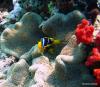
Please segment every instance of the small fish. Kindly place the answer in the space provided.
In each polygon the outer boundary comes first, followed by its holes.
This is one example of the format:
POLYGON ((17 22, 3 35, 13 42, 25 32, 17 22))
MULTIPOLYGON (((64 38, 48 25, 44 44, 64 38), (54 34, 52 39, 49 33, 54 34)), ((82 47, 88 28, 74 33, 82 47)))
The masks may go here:
POLYGON ((74 32, 72 32, 66 35, 66 40, 60 40, 48 37, 45 37, 41 38, 39 42, 38 43, 38 48, 43 55, 44 51, 48 51, 48 52, 53 54, 54 52, 55 46, 60 45, 68 45, 68 46, 73 48, 77 45, 76 40, 76 36, 75 38, 74 32))
POLYGON ((43 52, 48 50, 50 53, 53 53, 54 46, 60 44, 62 42, 59 40, 55 40, 54 38, 45 37, 41 38, 42 39, 38 42, 38 46, 39 50, 43 53, 43 52))

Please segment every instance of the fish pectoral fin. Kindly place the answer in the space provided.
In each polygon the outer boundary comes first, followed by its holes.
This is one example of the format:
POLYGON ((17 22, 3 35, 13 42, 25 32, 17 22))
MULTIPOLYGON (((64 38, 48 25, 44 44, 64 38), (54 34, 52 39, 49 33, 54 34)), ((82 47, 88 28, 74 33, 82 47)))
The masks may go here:
POLYGON ((46 48, 51 46, 51 44, 47 44, 49 45, 45 46, 46 48))

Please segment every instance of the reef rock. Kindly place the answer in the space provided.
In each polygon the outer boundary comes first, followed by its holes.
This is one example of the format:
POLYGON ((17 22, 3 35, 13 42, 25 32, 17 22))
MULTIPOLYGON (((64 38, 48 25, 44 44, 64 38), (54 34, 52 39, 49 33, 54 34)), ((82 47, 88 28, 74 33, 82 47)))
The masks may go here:
POLYGON ((100 15, 97 15, 96 19, 94 23, 94 26, 95 30, 93 34, 94 36, 98 35, 96 34, 100 32, 100 15))
MULTIPOLYGON (((69 43, 62 49, 60 54, 56 57, 55 69, 54 73, 55 72, 56 77, 62 81, 62 79, 64 83, 63 84, 65 85, 60 87, 84 87, 84 86, 86 82, 87 83, 93 83, 94 81, 93 77, 90 73, 86 66, 84 65, 84 61, 86 57, 86 52, 84 50, 85 48, 83 44, 75 45, 76 44, 72 42, 72 41, 76 42, 73 40, 73 37, 72 40, 69 40, 69 43)), ((85 87, 89 87, 87 86, 85 86, 85 87)))
POLYGON ((77 43, 76 40, 77 40, 75 35, 73 33, 73 35, 70 33, 66 35, 65 40, 68 41, 64 43, 67 44, 63 47, 60 53, 62 55, 72 55, 73 53, 74 48, 77 47, 77 43))
POLYGON ((24 59, 21 59, 20 61, 14 64, 11 68, 8 73, 7 79, 5 81, 0 84, 0 87, 24 87, 24 86, 26 82, 24 82, 28 79, 29 75, 29 71, 28 70, 29 66, 24 59))
POLYGON ((27 0, 23 3, 23 7, 26 11, 30 12, 29 11, 37 12, 36 13, 40 14, 43 18, 49 16, 48 9, 48 0, 27 0))
MULTIPOLYGON (((56 58, 55 73, 56 77, 62 81, 63 80, 65 84, 66 85, 60 87, 82 87, 84 86, 84 83, 92 83, 94 79, 93 80, 92 74, 91 76, 87 68, 81 63, 73 63, 71 62, 72 60, 71 56, 60 55, 56 57, 56 58)), ((57 86, 59 87, 61 86, 57 86)))
POLYGON ((16 62, 15 57, 11 56, 9 56, 1 51, 1 48, 0 51, 0 80, 2 76, 3 73, 6 77, 7 72, 13 63, 16 62))
POLYGON ((54 38, 63 40, 64 39, 66 34, 69 32, 73 32, 75 29, 76 25, 80 22, 83 17, 84 19, 84 15, 79 11, 75 10, 76 11, 73 11, 67 14, 68 15, 61 14, 59 13, 52 16, 46 21, 42 22, 42 25, 41 23, 40 28, 42 28, 42 31, 47 35, 50 37, 56 37, 54 38))
POLYGON ((73 58, 72 56, 64 55, 58 55, 55 60, 56 61, 49 61, 49 58, 48 58, 44 56, 36 57, 37 58, 33 59, 32 64, 29 68, 29 66, 24 59, 20 59, 19 62, 18 62, 11 66, 11 68, 7 74, 7 79, 3 81, 0 85, 0 87, 80 87, 84 86, 85 83, 93 83, 93 78, 90 74, 88 70, 81 62, 76 60, 76 62, 74 61, 73 63, 73 58))
POLYGON ((42 22, 42 18, 37 14, 30 12, 27 13, 23 16, 19 22, 15 22, 17 23, 11 25, 5 29, 1 35, 1 39, 0 37, 1 43, 1 49, 5 52, 11 55, 18 57, 18 58, 23 54, 31 49, 31 47, 35 45, 39 39, 40 38, 42 37, 42 33, 41 30, 38 29, 39 24, 42 22))
MULTIPOLYGON (((72 63, 80 63, 84 62, 84 61, 86 57, 86 52, 84 50, 85 48, 83 44, 79 44, 81 45, 78 45, 75 47, 74 48, 69 46, 70 45, 66 45, 61 51, 60 55, 63 55, 66 56, 65 59, 66 57, 66 62, 68 60, 69 61, 72 63), (68 59, 67 58, 68 55, 69 56, 68 59)), ((61 57, 63 56, 59 56, 61 57)))
MULTIPOLYGON (((19 21, 21 17, 25 14, 26 10, 25 12, 24 8, 22 8, 22 0, 12 0, 13 4, 13 8, 9 13, 5 15, 1 23, 0 24, 1 27, 7 27, 9 25, 13 23, 13 24, 17 21, 19 21), (21 2, 21 3, 20 4, 20 2, 21 2)), ((10 1, 9 0, 9 2, 10 2, 10 1)))
POLYGON ((88 70, 83 64, 79 63, 74 63, 70 62, 73 61, 69 59, 71 59, 70 56, 60 55, 58 57, 57 55, 55 62, 50 62, 48 58, 44 56, 39 57, 33 60, 33 62, 32 66, 29 67, 29 72, 30 70, 32 77, 33 75, 33 79, 30 82, 29 87, 42 87, 40 86, 45 87, 80 87, 84 86, 84 83, 92 83, 94 79, 93 78, 88 71, 88 70))
POLYGON ((0 59, 4 59, 8 57, 7 54, 3 53, 0 48, 0 59))
POLYGON ((40 56, 41 54, 40 50, 38 49, 38 45, 36 43, 36 45, 32 47, 29 51, 23 54, 20 58, 21 59, 25 59, 28 63, 29 64, 33 63, 32 62, 32 58, 33 59, 40 56))
POLYGON ((13 0, 13 3, 14 7, 12 11, 11 11, 7 17, 9 20, 13 20, 16 21, 20 20, 21 17, 25 14, 25 10, 22 8, 20 3, 18 2, 21 0, 13 0))
POLYGON ((33 65, 29 67, 29 71, 30 71, 33 77, 33 82, 34 80, 35 84, 33 83, 34 84, 30 83, 31 86, 29 87, 49 87, 50 86, 47 81, 49 76, 50 76, 51 72, 52 74, 53 69, 52 65, 47 57, 43 56, 42 56, 40 57, 39 57, 34 60, 33 61, 33 65))
MULTIPOLYGON (((4 58, 6 59, 0 59, 0 72, 4 73, 5 74, 6 74, 11 65, 15 62, 15 57, 11 56, 9 57, 4 58)), ((2 55, 1 54, 1 56, 2 56, 2 55)))

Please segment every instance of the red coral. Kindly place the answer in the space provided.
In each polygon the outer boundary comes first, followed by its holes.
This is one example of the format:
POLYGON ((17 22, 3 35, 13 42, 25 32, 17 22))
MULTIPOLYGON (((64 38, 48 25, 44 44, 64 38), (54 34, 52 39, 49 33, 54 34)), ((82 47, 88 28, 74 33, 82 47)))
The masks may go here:
POLYGON ((89 23, 89 21, 85 19, 84 19, 81 21, 83 25, 88 25, 89 23))
POLYGON ((76 29, 75 34, 77 39, 77 43, 82 43, 80 42, 87 44, 89 44, 93 42, 93 35, 94 27, 91 25, 89 25, 89 21, 85 19, 83 19, 81 23, 81 24, 78 25, 76 29))
POLYGON ((93 73, 96 78, 96 82, 99 86, 100 84, 100 69, 95 69, 94 68, 93 73))
POLYGON ((88 67, 93 65, 95 62, 100 61, 100 53, 98 49, 99 48, 93 48, 92 53, 92 55, 88 57, 86 62, 85 63, 87 67, 88 65, 88 67))
MULTIPOLYGON (((98 62, 99 64, 100 60, 100 32, 98 33, 95 39, 93 39, 93 37, 94 27, 91 25, 89 25, 89 21, 85 19, 83 19, 80 25, 79 23, 76 29, 75 34, 77 39, 77 43, 91 44, 93 41, 95 48, 93 48, 90 56, 88 57, 86 62, 85 63, 86 66, 91 67, 92 65, 92 67, 96 65, 96 67, 98 62)), ((99 69, 95 69, 94 68, 93 73, 96 78, 95 82, 97 83, 97 87, 100 87, 100 67, 99 69)))

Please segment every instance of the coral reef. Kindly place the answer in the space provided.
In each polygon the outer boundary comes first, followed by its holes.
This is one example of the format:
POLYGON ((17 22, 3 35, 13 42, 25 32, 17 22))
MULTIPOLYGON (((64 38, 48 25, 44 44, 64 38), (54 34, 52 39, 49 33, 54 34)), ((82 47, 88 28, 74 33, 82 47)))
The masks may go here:
POLYGON ((11 0, 0 0, 0 11, 6 9, 8 9, 8 11, 11 11, 13 7, 13 4, 11 0))
POLYGON ((70 59, 70 56, 67 56, 67 57, 63 55, 60 55, 63 57, 57 56, 56 60, 57 61, 53 63, 53 62, 51 63, 47 57, 43 56, 37 58, 33 60, 33 62, 32 66, 29 67, 29 71, 28 70, 28 66, 24 59, 22 59, 17 63, 14 64, 9 71, 7 76, 7 80, 6 80, 0 84, 1 87, 10 87, 8 86, 15 87, 19 86, 24 87, 41 87, 39 86, 48 87, 56 87, 54 86, 61 87, 72 87, 76 86, 78 87, 82 87, 82 82, 93 82, 93 79, 89 73, 86 67, 85 66, 80 64, 80 67, 78 63, 72 63, 66 60, 66 58, 70 59), (27 78, 25 77, 29 77, 28 71, 29 72, 31 72, 31 78, 27 78), (27 80, 30 83, 23 83, 27 80), (21 72, 20 73, 20 74, 17 73, 21 72))
POLYGON ((12 4, 11 8, 5 6, 5 1, 0 0, 0 6, 1 8, 4 4, 4 8, 5 9, 0 8, 0 64, 0 87, 95 87, 99 87, 100 85, 100 27, 99 23, 100 17, 99 12, 100 14, 99 7, 99 1, 95 0, 89 0, 91 1, 85 0, 12 0, 12 2, 10 0, 6 0, 10 3, 7 4, 12 4), (51 44, 55 42, 60 44, 51 44), (53 51, 50 54, 49 50, 53 51), (46 51, 41 52, 42 49, 46 51), (7 10, 5 10, 6 7, 7 10))
POLYGON ((60 81, 64 80, 66 84, 63 85, 66 87, 75 87, 73 86, 82 87, 83 86, 82 83, 87 82, 91 82, 89 83, 93 82, 93 78, 89 73, 86 67, 83 65, 77 62, 79 61, 76 61, 76 63, 73 63, 74 61, 71 56, 63 55, 59 55, 58 57, 57 55, 56 61, 56 65, 55 70, 56 68, 55 72, 56 70, 56 76, 62 80, 60 81), (78 79, 75 79, 76 78, 78 79))
POLYGON ((93 35, 93 31, 95 33, 94 31, 98 31, 99 30, 95 29, 94 28, 91 24, 89 27, 88 22, 88 21, 83 19, 82 22, 82 24, 78 25, 78 26, 75 33, 76 35, 76 37, 79 43, 77 44, 82 43, 86 46, 87 50, 87 54, 86 59, 87 57, 85 64, 85 65, 93 71, 90 72, 93 72, 94 70, 94 76, 96 77, 96 82, 95 82, 98 87, 100 84, 99 77, 98 79, 99 75, 99 70, 98 70, 97 69, 100 68, 99 64, 100 62, 100 32, 95 35, 93 35), (84 35, 85 33, 86 37, 84 35), (88 26, 83 26, 86 25, 88 26), (96 72, 95 70, 97 70, 96 72), (83 31, 84 30, 86 31, 83 31))
POLYGON ((1 87, 19 87, 17 86, 22 87, 24 87, 25 83, 29 76, 28 67, 29 67, 25 60, 23 59, 21 59, 21 60, 13 65, 9 71, 7 77, 8 75, 7 79, 8 80, 6 80, 0 84, 1 87))
POLYGON ((22 8, 22 4, 21 2, 20 4, 21 0, 13 0, 12 2, 13 6, 14 6, 10 12, 7 10, 6 11, 10 13, 5 16, 4 17, 2 22, 1 20, 0 26, 3 26, 4 28, 7 27, 9 27, 7 26, 13 23, 14 25, 15 22, 20 20, 20 19, 25 13, 26 12, 24 8, 22 8))
POLYGON ((59 0, 55 0, 54 4, 55 3, 54 9, 55 7, 54 11, 55 9, 55 12, 59 13, 58 12, 60 13, 67 14, 67 13, 72 11, 75 10, 76 6, 75 5, 74 0, 69 0, 71 1, 65 0, 63 1, 59 0))
POLYGON ((74 63, 82 63, 85 59, 86 54, 85 56, 86 52, 84 52, 84 48, 85 49, 83 45, 84 44, 81 44, 75 47, 76 48, 71 47, 68 45, 65 46, 61 51, 60 55, 65 55, 66 60, 67 62, 67 57, 69 57, 68 60, 69 62, 74 63))
POLYGON ((20 1, 22 0, 13 0, 14 9, 13 7, 13 9, 6 18, 8 19, 6 20, 12 21, 16 21, 20 20, 20 19, 23 15, 25 12, 25 11, 21 6, 19 2, 20 1))
POLYGON ((78 25, 76 29, 75 33, 77 40, 78 45, 79 43, 90 44, 93 42, 93 36, 94 28, 91 24, 90 26, 89 23, 87 20, 83 19, 81 24, 78 25))
MULTIPOLYGON (((41 16, 40 18, 37 14, 31 13, 26 13, 23 17, 19 22, 15 23, 15 25, 9 26, 9 27, 5 29, 1 35, 1 47, 3 51, 4 49, 4 51, 17 57, 19 57, 26 52, 29 51, 30 48, 35 45, 38 40, 42 37, 42 33, 40 29, 38 29, 38 25, 42 22, 41 16), (30 27, 26 25, 30 24, 30 27), (40 32, 40 35, 37 35, 37 33, 39 34, 40 32), (12 46, 9 45, 13 44, 12 45, 12 46), (17 40, 17 45, 16 43, 17 40), (33 20, 32 18, 33 16, 33 20), (28 45, 27 43, 28 41, 28 45), (25 49, 24 47, 25 45, 25 49), (37 19, 34 19, 35 18, 37 19)), ((52 35, 52 37, 54 37, 58 39, 64 39, 61 37, 64 37, 67 33, 67 32, 71 31, 72 32, 75 26, 75 24, 71 25, 71 28, 69 25, 70 29, 70 30, 67 31, 66 27, 69 27, 65 24, 68 24, 70 23, 68 23, 67 22, 72 19, 70 18, 76 17, 76 23, 77 23, 84 17, 80 12, 76 11, 75 11, 71 13, 70 12, 67 16, 66 14, 66 21, 64 21, 65 19, 63 18, 65 18, 63 14, 58 14, 58 16, 54 15, 54 16, 50 18, 52 19, 47 20, 47 23, 46 21, 44 25, 44 23, 39 26, 41 26, 44 33, 46 32, 48 36, 52 35), (52 27, 55 25, 52 25, 52 21, 54 21, 56 25, 54 26, 56 27, 52 27), (58 26, 61 20, 61 22, 60 27, 56 26, 57 24, 58 26), (58 20, 59 18, 59 22, 58 24, 58 20), (79 15, 79 18, 77 18, 78 17, 79 15), (50 27, 50 31, 49 29, 50 27), (62 30, 63 28, 63 32, 62 30), (59 35, 60 33, 60 37, 59 35), (75 16, 72 16, 73 15, 75 16), (72 31, 71 29, 72 28, 72 31), (51 34, 48 34, 49 33, 51 34)), ((71 24, 72 23, 71 21, 70 25, 71 24)))
POLYGON ((70 13, 66 15, 62 14, 59 14, 59 13, 52 16, 46 21, 42 22, 42 25, 41 23, 40 28, 42 28, 42 31, 47 35, 51 37, 51 36, 55 38, 63 40, 63 39, 67 33, 68 32, 73 32, 76 26, 81 20, 81 19, 85 17, 84 16, 80 11, 74 10, 76 11, 70 12, 70 13))
POLYGON ((11 66, 16 60, 16 58, 12 56, 9 56, 4 53, 0 50, 0 83, 4 80, 6 79, 8 70, 9 70, 11 66))
POLYGON ((16 24, 11 25, 5 29, 1 35, 1 40, 0 38, 1 42, 1 49, 5 52, 14 56, 18 57, 18 58, 23 54, 31 49, 31 47, 35 45, 39 39, 40 38, 42 37, 42 32, 38 29, 38 25, 42 22, 42 18, 38 15, 34 13, 28 12, 30 13, 26 13, 19 22, 14 23, 16 24))
POLYGON ((29 67, 29 70, 32 74, 34 76, 33 79, 35 83, 34 85, 30 86, 31 87, 39 87, 37 86, 41 87, 39 86, 48 87, 49 86, 47 81, 49 76, 50 76, 51 72, 52 74, 53 69, 52 65, 50 63, 48 58, 44 56, 40 56, 42 57, 37 58, 33 61, 33 65, 29 67))
POLYGON ((34 46, 27 52, 22 55, 21 55, 20 59, 24 59, 30 64, 32 64, 32 59, 37 57, 41 56, 41 53, 38 48, 37 44, 34 46))
POLYGON ((97 15, 96 19, 94 23, 95 30, 93 34, 95 36, 99 33, 100 29, 100 25, 99 21, 100 19, 100 15, 97 15))
POLYGON ((12 55, 11 57, 3 59, 0 60, 0 64, 1 68, 0 66, 0 72, 5 73, 6 75, 7 71, 11 65, 15 62, 15 59, 12 55))

